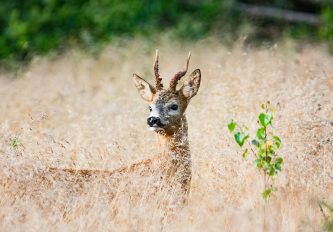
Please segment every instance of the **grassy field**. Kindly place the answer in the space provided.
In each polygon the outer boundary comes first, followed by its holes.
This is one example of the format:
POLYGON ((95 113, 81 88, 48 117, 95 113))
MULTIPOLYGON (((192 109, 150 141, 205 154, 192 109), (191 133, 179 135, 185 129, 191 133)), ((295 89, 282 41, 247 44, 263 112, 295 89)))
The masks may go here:
POLYGON ((167 231, 262 231, 265 214, 268 231, 320 231, 323 216, 318 205, 318 201, 333 202, 333 60, 322 47, 304 46, 295 50, 292 44, 277 45, 269 48, 245 48, 240 41, 232 48, 227 48, 213 40, 182 44, 163 40, 158 46, 160 53, 160 73, 166 80, 181 68, 188 51, 192 51, 190 71, 200 67, 202 74, 202 83, 198 94, 192 101, 187 111, 193 166, 192 188, 188 205, 173 212, 167 221, 162 220, 165 209, 156 207, 159 198, 150 199, 147 188, 153 183, 136 181, 135 177, 126 179, 115 197, 105 200, 109 186, 103 182, 94 183, 74 198, 68 199, 60 192, 72 186, 59 186, 59 191, 54 192, 41 188, 37 191, 30 191, 39 184, 33 177, 35 173, 48 167, 88 168, 109 170, 158 154, 156 135, 147 129, 146 118, 148 111, 146 103, 142 101, 130 78, 134 72, 151 80, 154 49, 140 40, 111 45, 98 57, 89 56, 74 50, 58 57, 37 58, 26 68, 15 74, 0 73, 0 180, 0 231, 83 231, 158 231, 162 228, 167 231), (254 135, 256 117, 260 110, 260 104, 269 99, 277 111, 274 125, 276 132, 282 139, 282 148, 280 152, 285 161, 281 175, 275 180, 278 190, 265 206, 260 194, 263 186, 262 178, 255 169, 251 157, 243 160, 237 146, 228 132, 226 125, 231 118, 238 120, 242 117, 254 135))

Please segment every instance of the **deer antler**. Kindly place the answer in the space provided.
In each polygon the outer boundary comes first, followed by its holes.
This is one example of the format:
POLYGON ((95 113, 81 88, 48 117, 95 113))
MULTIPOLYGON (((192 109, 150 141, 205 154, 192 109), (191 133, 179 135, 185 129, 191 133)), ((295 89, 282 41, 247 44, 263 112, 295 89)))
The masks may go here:
POLYGON ((156 55, 154 65, 154 71, 156 82, 156 90, 158 91, 163 89, 162 78, 160 78, 159 71, 159 66, 158 61, 159 57, 158 54, 158 50, 156 50, 156 55))
POLYGON ((178 82, 186 73, 188 69, 191 53, 190 51, 186 62, 185 70, 179 72, 175 74, 173 78, 171 79, 169 87, 171 90, 176 91, 176 87, 178 82))

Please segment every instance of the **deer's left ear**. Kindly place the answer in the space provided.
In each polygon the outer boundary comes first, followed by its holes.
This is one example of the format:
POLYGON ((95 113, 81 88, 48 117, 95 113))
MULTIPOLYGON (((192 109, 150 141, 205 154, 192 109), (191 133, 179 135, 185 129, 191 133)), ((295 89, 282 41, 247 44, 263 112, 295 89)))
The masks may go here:
POLYGON ((150 102, 153 100, 153 96, 156 92, 155 88, 152 86, 146 81, 137 75, 135 74, 133 74, 133 80, 136 87, 139 93, 143 99, 149 102, 150 102))
POLYGON ((187 99, 189 99, 196 95, 200 86, 201 76, 201 74, 200 69, 195 69, 197 70, 193 71, 189 77, 184 83, 180 90, 187 99))

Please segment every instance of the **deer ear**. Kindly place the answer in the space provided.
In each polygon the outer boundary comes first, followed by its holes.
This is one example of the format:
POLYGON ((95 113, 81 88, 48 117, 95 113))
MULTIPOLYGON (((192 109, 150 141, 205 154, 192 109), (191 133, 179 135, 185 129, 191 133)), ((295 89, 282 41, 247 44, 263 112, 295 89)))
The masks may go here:
POLYGON ((140 77, 136 74, 133 74, 133 80, 136 87, 139 92, 139 93, 143 99, 149 102, 150 102, 153 100, 153 96, 156 92, 155 88, 152 86, 146 81, 140 77))
POLYGON ((187 99, 189 99, 196 95, 200 86, 201 76, 201 74, 200 69, 195 69, 197 70, 193 71, 189 77, 184 83, 180 90, 187 99))

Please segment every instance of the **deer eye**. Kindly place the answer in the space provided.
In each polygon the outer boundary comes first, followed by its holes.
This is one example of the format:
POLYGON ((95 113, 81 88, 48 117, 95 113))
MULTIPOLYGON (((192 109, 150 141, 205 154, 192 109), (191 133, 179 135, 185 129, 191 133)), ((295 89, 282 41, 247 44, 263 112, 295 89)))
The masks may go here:
POLYGON ((149 106, 148 108, 151 113, 152 109, 152 108, 149 106))
POLYGON ((171 110, 177 110, 178 109, 178 105, 176 104, 172 104, 170 107, 171 110))

